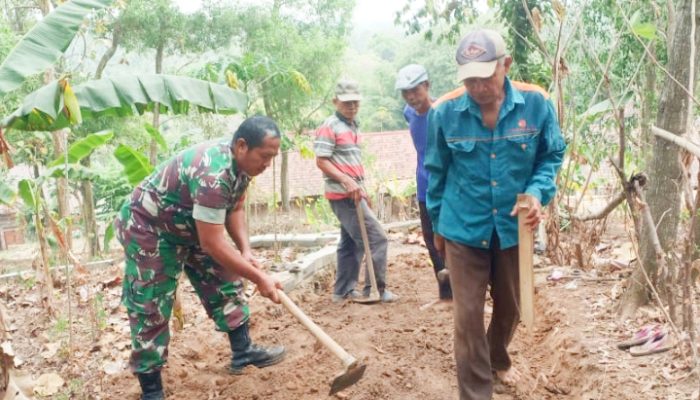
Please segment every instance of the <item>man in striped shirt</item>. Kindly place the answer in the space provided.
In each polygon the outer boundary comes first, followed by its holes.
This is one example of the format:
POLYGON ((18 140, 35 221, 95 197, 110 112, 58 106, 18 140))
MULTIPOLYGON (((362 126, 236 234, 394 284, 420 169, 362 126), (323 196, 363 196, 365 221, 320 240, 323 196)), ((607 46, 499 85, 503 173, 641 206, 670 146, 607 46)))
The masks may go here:
POLYGON ((382 302, 393 302, 399 297, 386 289, 386 272, 388 240, 382 227, 367 203, 367 196, 363 187, 364 171, 360 146, 358 125, 355 119, 358 112, 361 98, 357 82, 351 80, 343 79, 337 83, 333 103, 337 111, 325 120, 317 130, 314 146, 317 165, 324 175, 325 187, 325 197, 329 200, 331 208, 341 223, 340 240, 338 244, 336 277, 332 300, 338 302, 370 294, 369 274, 365 274, 365 286, 362 294, 355 290, 359 277, 359 273, 364 250, 356 206, 362 207, 377 284, 381 295, 382 302))

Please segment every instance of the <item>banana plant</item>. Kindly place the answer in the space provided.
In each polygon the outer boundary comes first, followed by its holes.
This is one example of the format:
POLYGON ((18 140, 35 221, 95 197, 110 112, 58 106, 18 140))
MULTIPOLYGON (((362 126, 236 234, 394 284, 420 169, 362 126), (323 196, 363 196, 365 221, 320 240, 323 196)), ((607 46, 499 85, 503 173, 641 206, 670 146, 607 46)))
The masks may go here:
POLYGON ((0 127, 23 130, 34 130, 51 131, 69 127, 81 119, 96 118, 108 116, 122 117, 142 114, 153 109, 157 103, 161 113, 185 114, 195 107, 201 112, 211 112, 223 114, 230 114, 245 110, 247 103, 246 95, 229 87, 202 80, 179 76, 150 74, 142 75, 127 75, 91 81, 71 87, 61 80, 53 82, 29 94, 19 108, 0 122, 0 127))
POLYGON ((16 198, 17 194, 15 190, 5 181, 3 177, 0 181, 0 204, 9 205, 13 204, 16 198))
POLYGON ((13 49, 0 66, 0 97, 20 87, 27 78, 38 73, 42 72, 53 65, 67 49, 82 25, 85 18, 92 12, 103 9, 111 5, 116 0, 72 0, 61 5, 33 27, 13 49))

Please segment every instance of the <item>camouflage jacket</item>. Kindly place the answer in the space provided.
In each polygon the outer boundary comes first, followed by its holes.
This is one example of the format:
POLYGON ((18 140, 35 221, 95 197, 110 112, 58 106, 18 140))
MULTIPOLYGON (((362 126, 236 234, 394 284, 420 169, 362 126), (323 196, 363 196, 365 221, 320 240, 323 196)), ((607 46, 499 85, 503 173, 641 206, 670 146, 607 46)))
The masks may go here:
POLYGON ((131 221, 122 221, 143 233, 154 233, 174 243, 190 244, 197 239, 195 219, 206 222, 220 224, 224 223, 228 212, 234 208, 242 198, 251 178, 237 169, 237 165, 232 153, 230 139, 209 141, 188 148, 162 164, 134 190, 128 205, 131 209, 131 221))

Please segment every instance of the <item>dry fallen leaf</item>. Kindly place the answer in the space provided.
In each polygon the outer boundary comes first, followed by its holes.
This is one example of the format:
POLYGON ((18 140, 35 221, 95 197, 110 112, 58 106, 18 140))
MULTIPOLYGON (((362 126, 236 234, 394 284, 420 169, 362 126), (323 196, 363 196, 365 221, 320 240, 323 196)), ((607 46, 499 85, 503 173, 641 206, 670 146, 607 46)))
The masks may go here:
POLYGON ((53 343, 48 343, 44 346, 46 346, 46 350, 39 354, 45 359, 48 359, 53 358, 61 347, 63 345, 59 342, 55 342, 53 343))
POLYGON ((117 360, 119 361, 105 362, 103 365, 103 371, 108 375, 114 375, 119 373, 125 370, 126 367, 124 362, 121 360, 117 360))
POLYGON ((33 392, 41 396, 50 396, 57 393, 64 384, 64 380, 56 373, 46 373, 48 374, 43 374, 37 379, 36 384, 33 392))

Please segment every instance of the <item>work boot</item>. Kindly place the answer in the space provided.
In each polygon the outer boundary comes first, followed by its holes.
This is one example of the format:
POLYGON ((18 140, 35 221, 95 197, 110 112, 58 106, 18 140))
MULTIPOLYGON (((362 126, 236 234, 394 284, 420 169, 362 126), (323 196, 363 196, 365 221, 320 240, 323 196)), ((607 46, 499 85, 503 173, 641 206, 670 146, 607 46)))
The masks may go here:
POLYGON ((239 375, 243 373, 243 369, 248 365, 252 365, 258 368, 262 368, 279 363, 285 357, 285 348, 281 346, 262 347, 252 343, 249 334, 249 325, 246 321, 243 325, 233 331, 228 333, 230 343, 233 354, 231 364, 228 370, 233 374, 239 375))
POLYGON ((437 271, 436 275, 438 283, 439 289, 439 300, 452 300, 452 293, 450 281, 449 276, 449 270, 446 268, 444 268, 439 271, 437 271))
POLYGON ((148 373, 141 373, 137 374, 138 379, 142 390, 141 400, 164 400, 164 395, 162 385, 161 372, 159 371, 148 373))
POLYGON ((453 298, 450 282, 448 281, 443 283, 439 283, 439 299, 442 300, 452 300, 453 298))

